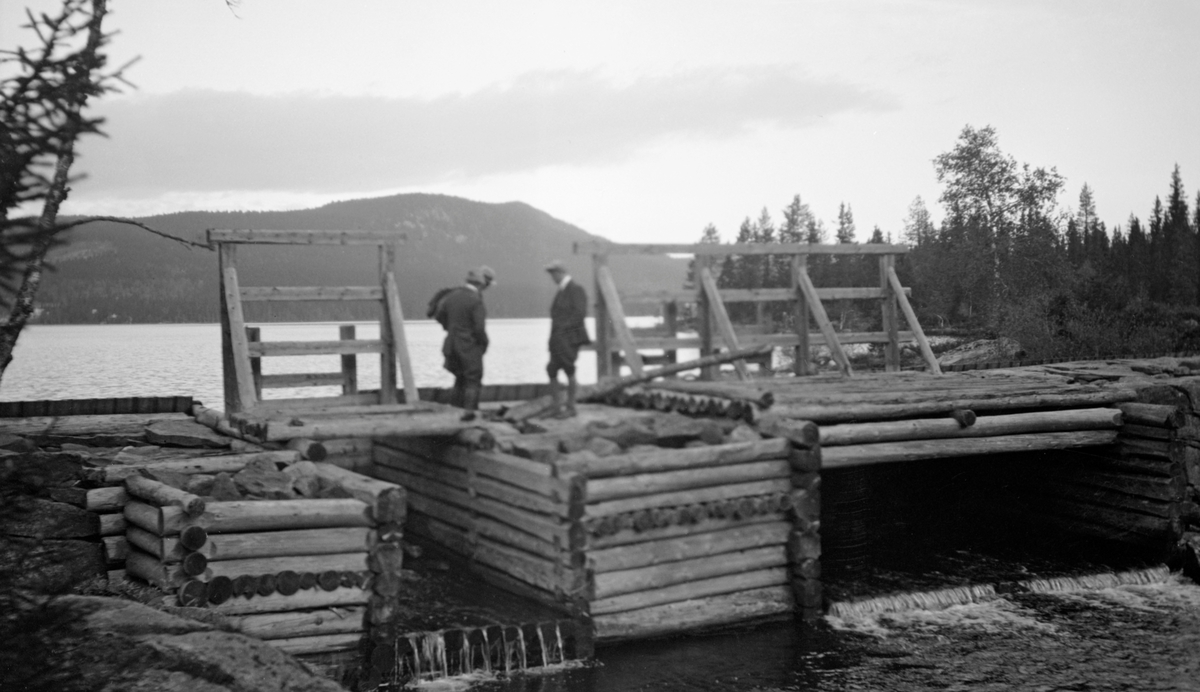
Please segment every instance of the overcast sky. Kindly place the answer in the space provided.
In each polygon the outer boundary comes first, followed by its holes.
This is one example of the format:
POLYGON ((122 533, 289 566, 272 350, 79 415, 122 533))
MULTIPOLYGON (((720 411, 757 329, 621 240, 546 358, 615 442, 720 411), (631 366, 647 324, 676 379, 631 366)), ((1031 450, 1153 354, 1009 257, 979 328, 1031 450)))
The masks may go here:
MULTIPOLYGON (((128 74, 139 89, 100 102, 111 138, 87 140, 76 167, 90 178, 77 186, 65 211, 136 216, 184 210, 286 209, 399 192, 440 192, 488 202, 523 201, 594 233, 622 242, 693 242, 709 222, 731 240, 742 219, 767 208, 775 218, 796 193, 830 226, 842 201, 852 206, 861 241, 876 224, 897 238, 911 201, 919 194, 940 219, 933 157, 952 148, 964 125, 996 127, 1001 148, 1022 163, 1057 168, 1068 182, 1060 204, 1073 208, 1085 181, 1093 188, 1100 216, 1109 226, 1148 215, 1155 196, 1166 196, 1171 170, 1178 162, 1191 206, 1200 182, 1200 1, 921 0, 800 2, 752 1, 461 2, 246 0, 233 12, 220 0, 112 1, 113 61, 142 57, 128 74)), ((0 46, 18 42, 21 6, 54 6, 42 1, 0 1, 0 46)))

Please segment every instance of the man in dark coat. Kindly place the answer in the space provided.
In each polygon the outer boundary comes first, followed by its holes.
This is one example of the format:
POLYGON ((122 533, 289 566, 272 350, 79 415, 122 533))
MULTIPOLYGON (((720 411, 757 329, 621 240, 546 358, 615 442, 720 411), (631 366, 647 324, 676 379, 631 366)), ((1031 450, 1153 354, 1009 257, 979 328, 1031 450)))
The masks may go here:
POLYGON ((558 288, 550 309, 551 319, 551 332, 549 342, 550 357, 547 369, 555 402, 554 415, 561 418, 576 416, 576 402, 577 386, 575 362, 581 346, 590 343, 585 324, 587 312, 587 295, 585 289, 571 278, 562 262, 557 260, 544 267, 558 288), (560 370, 567 376, 567 394, 564 408, 562 394, 557 374, 560 370))
POLYGON ((456 377, 450 404, 470 410, 478 409, 483 373, 483 358, 489 344, 486 328, 486 310, 481 293, 494 282, 495 274, 491 268, 484 266, 468 271, 465 285, 448 292, 437 304, 434 317, 443 326, 447 333, 443 346, 444 367, 456 377))

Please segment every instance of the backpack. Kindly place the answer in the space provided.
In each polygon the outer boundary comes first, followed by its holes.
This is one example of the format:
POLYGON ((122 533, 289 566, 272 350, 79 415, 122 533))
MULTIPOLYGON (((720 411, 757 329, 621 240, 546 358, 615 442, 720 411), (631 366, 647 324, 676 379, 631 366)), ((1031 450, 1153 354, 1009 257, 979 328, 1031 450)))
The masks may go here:
POLYGON ((433 319, 443 298, 455 289, 455 286, 438 290, 430 300, 427 307, 426 318, 433 319))

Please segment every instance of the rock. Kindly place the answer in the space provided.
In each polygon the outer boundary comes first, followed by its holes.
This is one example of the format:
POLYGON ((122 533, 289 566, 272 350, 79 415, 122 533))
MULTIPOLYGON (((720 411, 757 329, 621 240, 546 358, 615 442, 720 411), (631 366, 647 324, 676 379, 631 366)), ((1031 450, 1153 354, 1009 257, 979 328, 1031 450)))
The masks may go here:
POLYGON ((558 440, 541 437, 520 437, 512 439, 512 454, 544 463, 553 463, 560 456, 558 440))
POLYGON ((211 495, 215 484, 215 480, 216 476, 211 474, 195 474, 188 477, 186 485, 183 489, 188 492, 200 496, 206 496, 211 495))
POLYGON ((603 437, 592 437, 588 439, 586 451, 593 453, 598 457, 604 457, 622 453, 622 448, 618 443, 603 437))
POLYGON ((654 444, 658 436, 644 423, 623 421, 611 426, 607 426, 601 423, 592 423, 587 426, 587 434, 592 437, 599 437, 613 441, 623 448, 627 448, 639 444, 654 444))
POLYGON ((939 364, 945 366, 975 364, 1004 361, 1017 360, 1024 357, 1025 353, 1018 342, 1008 337, 1003 337, 993 340, 977 340, 957 347, 940 355, 937 359, 939 364))
POLYGON ((676 447, 681 446, 692 440, 700 439, 706 429, 713 427, 701 419, 690 418, 679 414, 667 414, 653 419, 653 431, 656 437, 655 445, 669 447, 676 447))
POLYGON ((35 538, 81 538, 98 536, 100 531, 99 518, 97 514, 66 503, 24 496, 18 496, 7 499, 9 505, 0 520, 0 532, 12 536, 19 536, 35 538))
POLYGON ((37 446, 31 441, 27 439, 13 434, 0 432, 0 450, 6 450, 14 452, 28 453, 37 451, 37 446))
POLYGON ((84 478, 83 466, 78 456, 71 454, 34 452, 5 458, 0 466, 0 478, 9 482, 18 483, 36 488, 61 487, 73 485, 84 478))
POLYGON ((157 421, 147 426, 145 432, 147 441, 159 445, 167 445, 181 447, 195 447, 218 448, 228 447, 232 438, 217 433, 210 428, 192 420, 169 420, 167 421, 157 421))
POLYGON ((726 439, 726 443, 751 442, 761 440, 762 436, 750 426, 741 423, 727 434, 726 439))
POLYGON ((295 492, 292 487, 292 477, 287 474, 275 469, 272 462, 269 470, 260 464, 251 464, 233 476, 233 481, 244 495, 249 495, 269 499, 291 499, 295 497, 295 492))
POLYGON ((174 488, 185 490, 190 482, 190 475, 172 471, 145 469, 140 472, 146 476, 174 488))
POLYGON ((352 497, 351 493, 344 488, 341 484, 334 480, 322 477, 318 477, 319 485, 316 497, 331 499, 343 499, 352 497))
POLYGON ((213 500, 220 501, 232 501, 244 499, 241 493, 231 475, 225 472, 216 474, 210 494, 213 500))
POLYGON ((588 439, 584 436, 571 436, 558 440, 558 449, 564 454, 572 454, 586 449, 588 439))
POLYGON ((0 536, 0 571, 12 577, 17 587, 28 588, 47 593, 58 593, 80 583, 106 575, 106 565, 102 545, 97 542, 69 539, 42 539, 0 536))
MULTIPOLYGON (((49 606, 71 619, 76 637, 64 637, 60 645, 84 666, 94 666, 97 670, 91 675, 86 667, 80 671, 81 677, 95 681, 103 692, 147 692, 164 690, 228 692, 247 690, 266 692, 331 692, 344 690, 341 686, 312 672, 309 668, 266 642, 239 634, 225 631, 210 624, 175 616, 132 601, 90 596, 68 596, 56 600, 49 606)), ((48 661, 57 658, 54 651, 47 651, 48 661)))
POLYGON ((661 448, 655 445, 635 445, 624 450, 624 453, 628 454, 647 453, 656 453, 661 451, 661 448))
MULTIPOLYGON (((685 443, 684 448, 707 447, 714 443, 707 442, 703 440, 693 440, 685 443)), ((719 442, 715 444, 721 444, 719 442)))

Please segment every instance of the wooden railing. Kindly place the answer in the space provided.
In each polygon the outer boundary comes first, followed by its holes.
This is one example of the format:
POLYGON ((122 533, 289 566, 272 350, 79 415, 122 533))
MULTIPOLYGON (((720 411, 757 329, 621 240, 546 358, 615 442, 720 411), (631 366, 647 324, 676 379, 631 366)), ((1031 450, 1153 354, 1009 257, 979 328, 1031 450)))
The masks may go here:
POLYGON ((407 402, 419 401, 406 342, 403 317, 396 280, 396 246, 405 239, 403 235, 392 232, 360 231, 208 230, 208 241, 219 253, 222 340, 225 404, 227 413, 251 409, 261 401, 263 389, 342 385, 344 396, 359 402, 356 359, 357 354, 378 353, 381 359, 381 384, 377 404, 397 403, 397 363, 403 381, 404 395, 407 402), (378 285, 342 287, 306 286, 241 286, 237 266, 237 248, 244 244, 335 246, 360 245, 377 246, 379 250, 378 285), (375 340, 356 340, 353 325, 342 325, 339 341, 261 342, 258 328, 247 328, 242 303, 263 301, 366 301, 380 303, 380 338, 375 340), (262 374, 261 359, 266 356, 341 355, 341 369, 335 372, 317 373, 262 374))
MULTIPOLYGON (((622 360, 634 374, 641 374, 647 359, 639 350, 664 350, 664 355, 655 361, 674 362, 676 349, 699 348, 702 357, 714 352, 718 338, 728 350, 763 344, 795 348, 795 374, 804 375, 813 373, 808 354, 810 344, 826 344, 843 374, 851 375, 851 365, 841 345, 853 343, 885 343, 885 366, 888 371, 900 370, 900 342, 916 340, 931 373, 942 374, 908 300, 912 290, 901 285, 895 271, 895 256, 908 252, 907 246, 880 244, 691 244, 624 244, 589 242, 575 244, 575 254, 592 254, 596 288, 596 342, 598 377, 618 375, 622 360), (607 265, 611 255, 688 254, 695 256, 697 289, 620 292, 607 265), (776 255, 790 258, 790 286, 786 288, 718 289, 712 270, 715 259, 733 255, 776 255), (879 286, 817 288, 809 278, 807 263, 809 255, 875 255, 879 257, 879 286), (796 331, 789 334, 748 333, 732 324, 724 304, 739 302, 790 302, 796 331), (881 305, 883 329, 878 332, 836 332, 824 309, 825 300, 878 300, 881 305), (626 325, 623 303, 662 302, 665 329, 654 335, 636 333, 626 325), (681 303, 697 303, 700 320, 698 337, 677 337, 678 311, 681 303), (910 331, 900 331, 899 314, 903 313, 910 331), (817 331, 809 332, 810 320, 816 323, 817 331)), ((751 377, 745 362, 737 361, 734 366, 741 379, 751 377)), ((711 379, 715 373, 707 369, 702 376, 711 379)))

